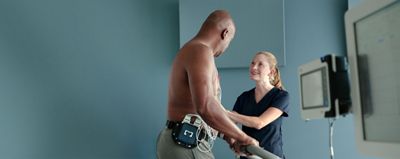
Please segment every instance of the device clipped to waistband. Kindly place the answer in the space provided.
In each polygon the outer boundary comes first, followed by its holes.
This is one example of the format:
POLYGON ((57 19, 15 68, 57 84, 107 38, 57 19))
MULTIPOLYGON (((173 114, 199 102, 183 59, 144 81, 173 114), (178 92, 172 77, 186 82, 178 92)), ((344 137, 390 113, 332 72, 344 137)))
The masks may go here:
MULTIPOLYGON (((174 141, 179 145, 185 148, 191 149, 197 147, 198 143, 202 143, 206 145, 207 149, 201 151, 211 151, 211 148, 213 144, 213 142, 216 138, 217 134, 217 132, 207 125, 202 119, 199 115, 193 114, 187 114, 181 123, 177 124, 171 127, 172 129, 172 134, 171 134, 174 141)), ((169 123, 166 125, 170 125, 169 123)))

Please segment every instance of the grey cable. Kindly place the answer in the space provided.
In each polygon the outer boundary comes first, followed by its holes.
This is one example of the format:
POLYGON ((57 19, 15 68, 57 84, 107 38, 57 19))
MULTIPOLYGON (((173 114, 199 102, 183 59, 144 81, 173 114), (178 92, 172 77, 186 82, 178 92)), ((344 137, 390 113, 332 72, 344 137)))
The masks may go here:
POLYGON ((333 140, 333 135, 334 123, 336 119, 334 118, 333 117, 332 121, 328 119, 329 125, 329 141, 330 155, 330 159, 334 159, 334 155, 333 140))

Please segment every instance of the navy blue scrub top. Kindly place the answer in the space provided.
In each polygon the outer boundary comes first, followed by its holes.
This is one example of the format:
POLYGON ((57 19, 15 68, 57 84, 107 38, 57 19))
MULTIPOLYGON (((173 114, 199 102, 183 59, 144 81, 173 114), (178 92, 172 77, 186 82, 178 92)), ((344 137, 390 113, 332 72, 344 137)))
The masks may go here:
MULTIPOLYGON (((281 128, 283 117, 288 117, 289 95, 287 91, 279 89, 274 86, 257 104, 255 98, 255 88, 248 91, 244 92, 238 97, 234 106, 233 110, 240 114, 250 116, 259 116, 265 112, 269 107, 274 107, 280 109, 283 113, 281 116, 269 124, 259 130, 242 125, 242 129, 245 133, 259 141, 260 146, 272 153, 282 158, 284 158, 282 147, 282 133, 281 128)), ((240 158, 245 158, 244 156, 240 158)))

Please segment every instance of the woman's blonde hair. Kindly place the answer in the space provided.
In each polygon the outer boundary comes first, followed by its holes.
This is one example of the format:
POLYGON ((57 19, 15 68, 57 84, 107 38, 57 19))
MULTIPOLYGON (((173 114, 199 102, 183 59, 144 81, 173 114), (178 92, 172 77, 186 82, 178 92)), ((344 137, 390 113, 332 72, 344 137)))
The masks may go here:
POLYGON ((273 54, 273 53, 266 51, 261 51, 257 53, 256 54, 255 56, 259 55, 263 55, 267 57, 267 61, 269 65, 271 70, 275 70, 274 73, 274 74, 270 79, 270 83, 274 86, 280 89, 284 89, 283 86, 280 76, 280 73, 278 67, 278 63, 276 58, 273 54))

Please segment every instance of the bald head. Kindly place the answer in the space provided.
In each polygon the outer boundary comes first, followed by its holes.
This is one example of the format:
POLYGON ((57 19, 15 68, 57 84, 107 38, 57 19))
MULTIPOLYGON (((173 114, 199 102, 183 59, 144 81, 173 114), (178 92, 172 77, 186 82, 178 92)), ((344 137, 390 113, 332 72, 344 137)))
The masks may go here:
POLYGON ((230 15, 227 11, 223 10, 216 10, 210 14, 204 22, 200 30, 194 39, 200 40, 204 43, 208 43, 208 44, 214 51, 214 56, 217 56, 216 57, 220 55, 226 50, 229 45, 235 34, 236 29, 233 21, 230 15))
POLYGON ((200 32, 204 31, 205 30, 215 29, 219 31, 220 31, 227 28, 234 27, 234 24, 229 12, 228 12, 224 10, 216 10, 210 14, 204 22, 200 30, 200 32))

